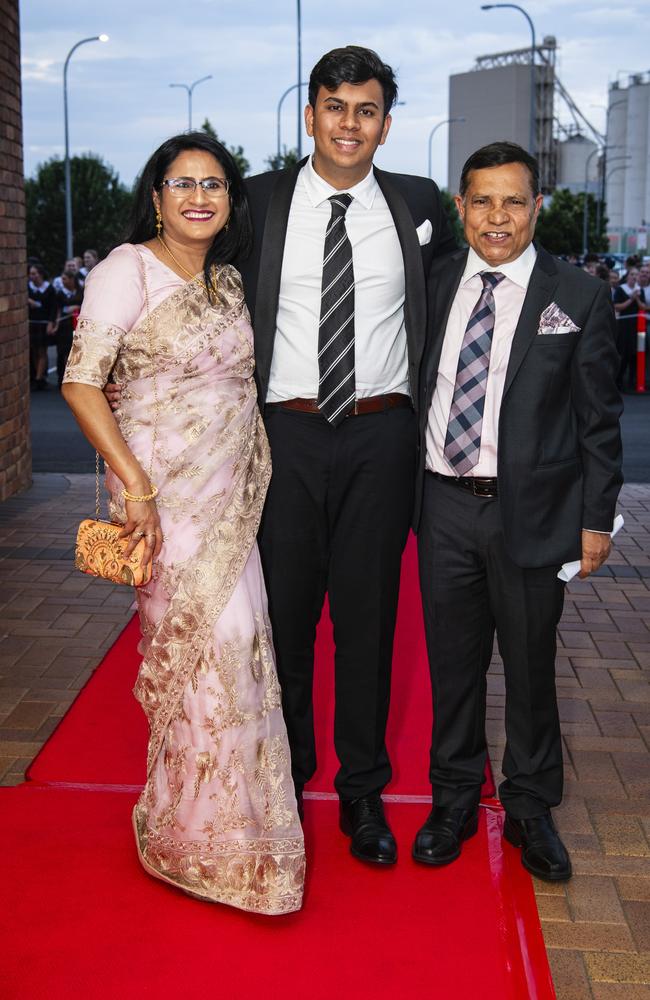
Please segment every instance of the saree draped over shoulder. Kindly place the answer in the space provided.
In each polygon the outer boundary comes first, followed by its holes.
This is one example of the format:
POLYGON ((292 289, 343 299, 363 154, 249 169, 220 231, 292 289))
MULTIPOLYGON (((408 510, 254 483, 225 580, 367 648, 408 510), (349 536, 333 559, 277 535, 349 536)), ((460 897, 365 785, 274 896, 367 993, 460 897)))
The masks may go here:
MULTIPOLYGON (((146 784, 133 813, 140 861, 149 872, 199 897, 266 914, 286 913, 300 908, 304 875, 304 845, 297 811, 256 535, 271 471, 269 448, 256 400, 252 333, 237 270, 225 265, 219 272, 219 301, 212 305, 198 281, 183 282, 146 250, 124 245, 92 271, 64 380, 104 387, 110 373, 123 388, 117 419, 122 435, 144 470, 149 470, 155 428, 152 479, 160 490, 156 501, 165 540, 150 584, 136 593, 143 637, 140 649, 143 658, 134 690, 150 724, 146 784), (143 277, 146 270, 150 312, 146 310, 143 277)), ((121 482, 109 468, 106 476, 112 520, 126 521, 121 482)))

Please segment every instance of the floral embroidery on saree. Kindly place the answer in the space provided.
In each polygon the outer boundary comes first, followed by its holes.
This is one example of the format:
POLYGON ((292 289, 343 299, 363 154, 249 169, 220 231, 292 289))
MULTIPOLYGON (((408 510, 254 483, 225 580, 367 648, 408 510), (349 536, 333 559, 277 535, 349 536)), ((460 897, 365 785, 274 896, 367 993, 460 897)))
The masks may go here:
MULTIPOLYGON (((150 459, 153 421, 153 371, 160 403, 153 478, 160 490, 157 500, 165 541, 150 584, 137 596, 143 634, 140 649, 144 656, 134 691, 150 725, 146 785, 133 814, 141 863, 152 874, 201 897, 262 913, 286 913, 301 907, 305 849, 297 813, 256 538, 271 469, 268 442, 257 407, 253 373, 252 334, 237 272, 228 266, 221 271, 221 302, 210 306, 201 287, 191 282, 170 293, 150 314, 157 353, 152 367, 145 319, 129 332, 82 320, 67 378, 84 382, 91 371, 97 385, 113 371, 115 379, 125 386, 117 419, 129 446, 146 468, 150 459)), ((120 481, 109 469, 106 477, 114 519, 125 520, 120 481)))

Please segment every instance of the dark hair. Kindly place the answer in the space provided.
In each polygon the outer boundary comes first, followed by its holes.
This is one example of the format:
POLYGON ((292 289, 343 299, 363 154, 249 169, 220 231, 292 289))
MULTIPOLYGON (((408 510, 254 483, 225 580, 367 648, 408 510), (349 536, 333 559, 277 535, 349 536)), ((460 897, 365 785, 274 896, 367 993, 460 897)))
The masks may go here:
POLYGON ((606 282, 609 282, 610 276, 610 269, 606 265, 602 264, 598 264, 596 268, 596 274, 595 276, 606 282))
POLYGON ((151 156, 138 179, 135 187, 130 230, 124 242, 141 243, 153 239, 156 234, 155 210, 152 198, 153 190, 160 191, 168 168, 178 155, 188 150, 199 150, 213 155, 222 166, 229 185, 229 197, 231 209, 228 228, 222 228, 207 251, 204 262, 204 274, 207 287, 212 288, 210 273, 212 266, 219 263, 229 263, 239 258, 247 256, 252 246, 252 226, 246 193, 242 178, 231 154, 220 142, 204 132, 197 131, 180 134, 165 141, 151 156))
POLYGON ((48 280, 48 274, 43 264, 39 260, 30 259, 28 266, 28 273, 32 268, 37 270, 43 280, 48 280))
POLYGON ((520 163, 526 167, 530 174, 532 191, 535 197, 540 193, 539 168, 537 160, 519 145, 505 141, 498 141, 485 146, 471 154, 462 168, 460 183, 460 192, 461 197, 465 195, 469 182, 469 174, 474 170, 496 167, 512 163, 520 163))
POLYGON ((82 284, 78 272, 71 269, 64 269, 61 274, 61 278, 66 277, 72 279, 74 282, 76 291, 82 289, 82 284))
POLYGON ((385 118, 397 100, 398 88, 392 68, 381 60, 377 53, 370 49, 354 45, 349 45, 344 47, 335 49, 322 56, 311 72, 308 93, 309 104, 314 108, 320 86, 333 93, 342 83, 357 84, 363 83, 375 78, 382 87, 384 102, 383 114, 385 118))

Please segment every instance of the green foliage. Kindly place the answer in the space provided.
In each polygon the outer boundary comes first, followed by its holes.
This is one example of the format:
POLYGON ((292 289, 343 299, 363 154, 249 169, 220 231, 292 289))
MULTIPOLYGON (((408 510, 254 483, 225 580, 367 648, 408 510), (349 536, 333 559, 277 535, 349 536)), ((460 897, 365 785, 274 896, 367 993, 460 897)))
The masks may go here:
MULTIPOLYGON (((70 159, 74 253, 80 256, 86 248, 97 249, 101 258, 122 239, 130 213, 132 194, 120 181, 118 174, 96 154, 88 153, 70 159)), ((37 167, 35 178, 28 178, 25 183, 28 256, 39 257, 52 276, 60 273, 66 258, 65 197, 64 162, 56 156, 37 167)))
POLYGON ((241 175, 246 176, 250 170, 250 163, 246 157, 242 146, 230 146, 220 139, 216 131, 207 117, 200 129, 216 140, 221 142, 231 154, 241 175))
MULTIPOLYGON (((553 194, 550 205, 541 209, 537 223, 535 236, 548 252, 556 255, 583 252, 584 193, 572 194, 568 189, 557 189, 553 194)), ((587 194, 588 224, 588 247, 590 252, 606 252, 609 247, 606 235, 607 219, 602 210, 598 229, 596 200, 592 194, 587 194)))
POLYGON ((276 153, 271 155, 266 158, 267 170, 278 170, 293 166, 298 162, 298 151, 294 148, 289 149, 284 145, 281 154, 276 153))
POLYGON ((441 189, 440 192, 444 209, 450 222, 453 234, 459 247, 465 246, 466 242, 462 223, 453 197, 447 189, 441 189))

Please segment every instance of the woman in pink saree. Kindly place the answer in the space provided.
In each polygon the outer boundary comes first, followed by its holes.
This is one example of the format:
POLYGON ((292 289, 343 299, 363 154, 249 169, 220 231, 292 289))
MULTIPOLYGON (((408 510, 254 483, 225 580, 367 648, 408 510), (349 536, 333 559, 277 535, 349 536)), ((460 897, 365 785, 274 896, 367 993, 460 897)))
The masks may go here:
POLYGON ((256 402, 252 333, 238 273, 230 262, 247 247, 250 225, 243 186, 232 158, 220 144, 201 132, 169 139, 148 161, 136 190, 134 229, 128 242, 116 248, 87 278, 84 302, 64 380, 64 395, 89 440, 105 458, 112 519, 123 523, 130 550, 144 536, 145 560, 154 555, 153 579, 137 592, 143 658, 135 689, 150 725, 146 784, 134 811, 135 836, 142 865, 152 874, 198 897, 265 914, 290 913, 301 906, 304 872, 304 845, 298 817, 256 535, 271 470, 268 443, 256 402), (123 386, 119 410, 113 415, 102 391, 110 375, 123 386))

